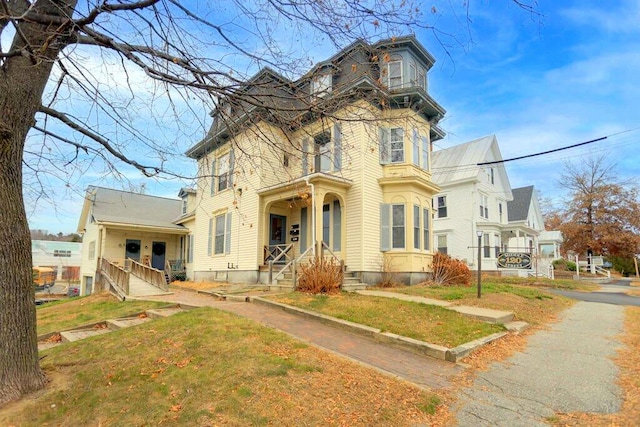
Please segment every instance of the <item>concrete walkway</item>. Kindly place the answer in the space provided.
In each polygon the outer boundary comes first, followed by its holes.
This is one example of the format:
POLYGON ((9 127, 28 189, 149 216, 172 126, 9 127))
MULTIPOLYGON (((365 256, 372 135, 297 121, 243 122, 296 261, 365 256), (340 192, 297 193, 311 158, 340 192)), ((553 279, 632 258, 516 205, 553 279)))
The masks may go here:
POLYGON ((450 379, 464 369, 462 366, 424 356, 399 348, 378 342, 373 339, 325 324, 315 320, 288 313, 283 310, 257 304, 242 302, 220 301, 210 296, 188 291, 176 290, 173 295, 143 297, 147 300, 163 301, 194 306, 206 306, 218 308, 256 321, 289 334, 299 339, 380 371, 408 381, 427 389, 444 388, 450 386, 450 379))
POLYGON ((585 412, 608 413, 618 412, 621 406, 621 391, 616 383, 618 369, 611 359, 620 345, 614 338, 623 331, 624 312, 622 307, 606 304, 581 302, 564 312, 560 321, 552 326, 550 330, 541 331, 530 337, 526 349, 503 362, 494 364, 487 372, 479 372, 473 385, 461 391, 456 411, 459 426, 545 426, 544 419, 552 416, 557 412, 585 412))

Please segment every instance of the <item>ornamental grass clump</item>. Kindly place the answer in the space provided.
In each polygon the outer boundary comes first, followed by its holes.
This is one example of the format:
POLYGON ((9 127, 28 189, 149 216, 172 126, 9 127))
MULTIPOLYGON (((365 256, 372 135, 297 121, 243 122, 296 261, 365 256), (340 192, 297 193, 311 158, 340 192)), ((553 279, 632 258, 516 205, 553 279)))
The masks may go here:
POLYGON ((442 286, 451 285, 464 285, 469 286, 471 283, 471 272, 465 263, 449 256, 438 252, 434 255, 432 267, 433 269, 433 276, 432 280, 434 284, 442 286))
POLYGON ((322 293, 327 294, 339 292, 344 275, 341 265, 332 258, 329 258, 316 256, 310 260, 309 264, 302 264, 300 267, 300 274, 296 290, 307 293, 316 294, 322 293))

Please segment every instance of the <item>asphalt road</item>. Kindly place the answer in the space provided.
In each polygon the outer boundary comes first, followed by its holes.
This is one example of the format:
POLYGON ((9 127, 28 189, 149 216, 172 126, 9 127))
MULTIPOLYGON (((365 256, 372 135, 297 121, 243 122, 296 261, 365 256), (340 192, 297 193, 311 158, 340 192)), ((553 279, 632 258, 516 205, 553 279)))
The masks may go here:
POLYGON ((608 304, 628 306, 640 306, 640 297, 626 295, 625 292, 629 290, 629 280, 619 280, 609 284, 603 285, 600 291, 590 292, 579 292, 550 289, 550 292, 570 298, 582 301, 603 303, 608 304))

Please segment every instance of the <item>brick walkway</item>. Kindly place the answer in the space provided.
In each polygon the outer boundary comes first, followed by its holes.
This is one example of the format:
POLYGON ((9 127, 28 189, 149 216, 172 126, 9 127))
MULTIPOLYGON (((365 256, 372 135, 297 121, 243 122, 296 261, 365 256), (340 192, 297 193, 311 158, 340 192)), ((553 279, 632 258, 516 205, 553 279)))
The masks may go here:
POLYGON ((262 305, 243 302, 218 301, 212 297, 194 292, 177 290, 171 295, 144 297, 144 299, 177 303, 196 306, 209 306, 234 313, 282 331, 302 340, 342 356, 403 379, 425 388, 443 388, 448 386, 450 378, 463 370, 462 366, 422 356, 399 348, 380 343, 370 338, 359 335, 286 312, 282 310, 262 305))

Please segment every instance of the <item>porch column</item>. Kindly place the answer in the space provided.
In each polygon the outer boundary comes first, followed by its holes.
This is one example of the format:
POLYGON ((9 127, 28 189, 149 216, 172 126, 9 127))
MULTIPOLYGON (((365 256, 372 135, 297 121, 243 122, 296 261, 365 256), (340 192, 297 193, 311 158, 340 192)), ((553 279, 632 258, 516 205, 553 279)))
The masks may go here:
POLYGON ((323 209, 325 192, 320 190, 316 188, 314 196, 315 212, 315 219, 316 223, 312 227, 313 231, 312 236, 316 245, 316 255, 320 257, 322 249, 323 227, 323 209))

